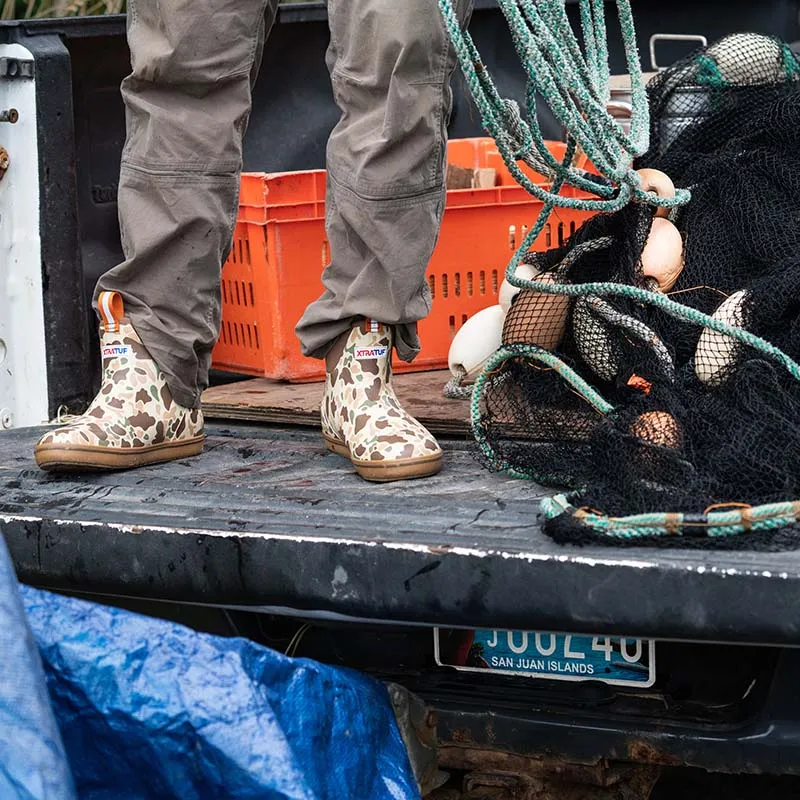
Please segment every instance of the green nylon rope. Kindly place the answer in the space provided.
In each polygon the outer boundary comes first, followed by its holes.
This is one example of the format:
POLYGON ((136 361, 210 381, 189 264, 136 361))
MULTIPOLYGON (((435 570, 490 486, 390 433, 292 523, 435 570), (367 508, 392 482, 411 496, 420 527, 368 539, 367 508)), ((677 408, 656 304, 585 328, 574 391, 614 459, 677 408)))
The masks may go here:
POLYGON ((672 316, 724 334, 761 352, 772 360, 782 365, 796 380, 800 381, 800 365, 784 352, 764 339, 742 328, 731 325, 697 310, 679 303, 660 293, 650 291, 626 284, 607 282, 576 284, 555 284, 523 280, 514 276, 516 285, 542 293, 575 296, 595 295, 600 296, 620 296, 653 306, 672 316))
POLYGON ((526 479, 532 478, 541 482, 553 482, 553 476, 539 474, 535 475, 527 472, 518 470, 495 452, 488 441, 480 409, 480 403, 486 384, 496 377, 496 373, 507 360, 524 358, 536 361, 558 372, 561 377, 600 414, 605 415, 610 413, 615 409, 591 385, 554 353, 532 345, 517 344, 501 347, 492 355, 476 379, 472 393, 470 407, 472 431, 477 443, 487 460, 491 468, 505 472, 514 477, 526 479))
MULTIPOLYGON (((544 283, 517 278, 516 269, 539 237, 556 207, 613 214, 632 201, 670 209, 681 207, 692 198, 687 190, 678 190, 672 199, 645 192, 631 162, 649 150, 649 109, 637 46, 633 16, 629 0, 617 0, 616 5, 631 86, 632 114, 629 134, 608 113, 610 77, 604 0, 578 0, 584 47, 582 51, 568 18, 564 0, 498 0, 527 77, 525 120, 516 102, 502 98, 484 66, 471 36, 460 25, 451 0, 439 0, 440 12, 486 131, 494 138, 504 162, 517 182, 544 205, 535 223, 528 231, 507 267, 506 279, 515 288, 572 296, 621 296, 654 306, 668 314, 723 333, 754 348, 785 367, 795 379, 800 380, 800 366, 782 351, 746 330, 722 322, 656 292, 611 282, 572 285, 544 283), (551 153, 537 121, 536 102, 541 95, 568 135, 566 155, 560 163, 551 153), (578 146, 609 184, 600 184, 572 164, 578 146), (521 161, 552 180, 549 188, 534 183, 520 168, 521 161), (563 197, 561 191, 565 184, 596 197, 563 197)), ((611 414, 614 409, 600 394, 555 354, 531 345, 510 345, 497 350, 476 380, 471 399, 472 433, 491 466, 513 476, 547 482, 552 476, 527 474, 516 469, 492 449, 485 434, 479 406, 488 383, 503 378, 497 372, 508 359, 528 358, 552 368, 600 414, 611 414)), ((720 536, 779 527, 799 519, 798 503, 762 505, 745 511, 731 510, 706 514, 708 535, 720 536)), ((656 513, 615 519, 599 514, 582 514, 581 521, 599 533, 612 537, 627 538, 672 534, 676 516, 656 513)), ((575 511, 565 495, 545 499, 541 507, 548 518, 575 511)))
MULTIPOLYGON (((621 296, 654 306, 672 316, 724 334, 757 350, 786 369, 796 380, 800 381, 800 365, 778 348, 747 330, 732 325, 674 301, 664 295, 625 284, 608 283, 564 284, 554 284, 518 280, 524 287, 544 293, 572 296, 621 296)), ((506 360, 524 357, 542 362, 554 369, 591 405, 606 414, 614 410, 587 382, 553 353, 534 346, 522 345, 511 345, 499 349, 489 360, 475 382, 471 405, 471 425, 476 441, 492 466, 510 472, 510 465, 496 455, 487 440, 480 411, 480 402, 486 385, 506 360)), ((515 476, 544 481, 548 481, 548 476, 529 474, 513 470, 515 476)))
MULTIPOLYGON (((682 530, 701 530, 705 537, 718 538, 750 532, 775 530, 797 522, 800 517, 800 503, 787 501, 756 506, 744 510, 737 508, 715 511, 703 514, 699 520, 683 514, 650 513, 620 517, 611 517, 593 512, 581 511, 580 516, 582 524, 607 537, 625 540, 633 540, 649 537, 662 537, 686 535, 682 530)), ((572 505, 568 496, 558 495, 542 500, 542 511, 549 520, 565 514, 577 515, 580 511, 572 505)))
MULTIPOLYGON (((628 540, 685 535, 684 530, 703 530, 703 535, 713 538, 737 535, 750 532, 775 530, 800 521, 800 501, 787 501, 744 508, 732 508, 706 513, 699 524, 691 515, 656 512, 616 518, 595 512, 581 512, 581 524, 608 538, 628 540)), ((564 483, 564 475, 535 474, 517 469, 494 451, 487 438, 479 404, 488 382, 502 379, 501 367, 508 360, 526 359, 538 362, 554 370, 601 415, 613 414, 614 407, 577 373, 555 354, 535 346, 518 344, 505 346, 496 351, 476 380, 470 406, 473 434, 490 467, 504 472, 512 477, 546 483, 564 483)), ((578 511, 571 503, 569 496, 561 494, 541 500, 542 511, 548 520, 565 514, 577 515, 578 511)), ((715 329, 741 339, 740 334, 752 335, 745 331, 720 323, 715 329)), ((789 371, 797 378, 800 374, 800 367, 786 357, 792 367, 789 371)), ((580 489, 578 480, 568 477, 566 482, 580 489)))
POLYGON ((586 55, 582 52, 569 21, 563 0, 498 0, 499 7, 509 23, 512 39, 525 71, 527 82, 526 105, 527 119, 523 119, 515 102, 502 99, 482 62, 471 36, 460 25, 451 0, 438 0, 442 16, 466 80, 481 115, 483 126, 496 142, 507 167, 520 185, 545 204, 537 222, 519 248, 518 256, 525 254, 545 225, 554 207, 611 212, 621 209, 632 200, 670 209, 687 203, 690 197, 687 191, 679 191, 674 198, 659 197, 642 189, 640 178, 631 166, 633 158, 645 153, 649 146, 649 112, 629 0, 618 0, 617 4, 626 59, 631 80, 633 110, 630 135, 608 113, 610 71, 608 61, 604 2, 600 0, 579 0, 586 55), (570 163, 559 163, 549 151, 536 117, 536 96, 542 96, 568 134, 570 140, 583 150, 602 176, 611 181, 615 186, 602 186, 570 163), (518 162, 523 161, 554 180, 552 188, 535 184, 521 169, 518 162), (566 197, 558 193, 563 183, 593 194, 600 199, 566 197))

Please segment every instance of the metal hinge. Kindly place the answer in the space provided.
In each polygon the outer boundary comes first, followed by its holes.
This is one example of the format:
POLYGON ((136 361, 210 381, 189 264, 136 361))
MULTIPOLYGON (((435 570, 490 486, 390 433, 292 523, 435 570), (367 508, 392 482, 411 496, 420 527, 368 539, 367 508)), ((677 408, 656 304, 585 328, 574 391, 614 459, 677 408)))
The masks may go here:
POLYGON ((35 70, 35 64, 33 60, 25 60, 9 57, 0 57, 0 78, 13 79, 30 79, 34 78, 35 70))

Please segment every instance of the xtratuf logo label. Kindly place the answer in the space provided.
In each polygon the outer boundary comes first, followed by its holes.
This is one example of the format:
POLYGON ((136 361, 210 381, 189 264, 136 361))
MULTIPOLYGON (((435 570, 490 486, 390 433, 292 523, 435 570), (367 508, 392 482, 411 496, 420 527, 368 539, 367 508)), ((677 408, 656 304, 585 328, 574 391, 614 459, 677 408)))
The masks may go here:
POLYGON ((355 358, 358 360, 365 360, 385 357, 388 351, 388 346, 378 346, 380 347, 366 348, 355 348, 355 358))
POLYGON ((125 356, 126 357, 131 356, 132 352, 132 348, 127 345, 114 345, 110 346, 104 346, 102 349, 102 358, 112 358, 125 356))

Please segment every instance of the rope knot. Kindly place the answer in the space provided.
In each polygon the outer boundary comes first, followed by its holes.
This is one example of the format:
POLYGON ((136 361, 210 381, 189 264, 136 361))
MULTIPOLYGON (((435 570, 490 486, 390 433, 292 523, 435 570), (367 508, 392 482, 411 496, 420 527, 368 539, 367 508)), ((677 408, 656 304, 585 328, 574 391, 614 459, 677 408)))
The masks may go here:
POLYGON ((504 99, 501 112, 507 127, 505 132, 508 138, 509 147, 513 152, 514 160, 521 160, 533 150, 533 136, 530 127, 522 117, 518 103, 512 99, 504 99))

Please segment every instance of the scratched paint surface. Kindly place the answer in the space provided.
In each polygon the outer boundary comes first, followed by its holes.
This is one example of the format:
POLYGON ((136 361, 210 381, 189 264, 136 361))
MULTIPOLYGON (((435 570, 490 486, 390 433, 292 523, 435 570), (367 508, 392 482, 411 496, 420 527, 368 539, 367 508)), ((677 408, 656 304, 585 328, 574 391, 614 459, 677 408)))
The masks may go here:
POLYGON ((206 452, 200 457, 131 472, 72 476, 49 476, 36 469, 31 451, 40 429, 19 429, 0 434, 0 525, 21 576, 39 585, 110 590, 140 596, 274 608, 290 608, 445 626, 521 629, 626 636, 800 644, 800 625, 793 611, 800 603, 800 554, 559 547, 541 532, 537 507, 545 488, 482 471, 468 441, 444 440, 445 469, 433 479, 374 486, 360 480, 347 461, 325 451, 316 430, 238 425, 210 425, 206 452))

